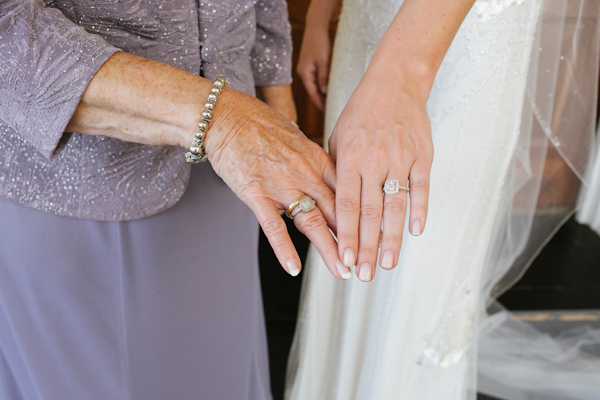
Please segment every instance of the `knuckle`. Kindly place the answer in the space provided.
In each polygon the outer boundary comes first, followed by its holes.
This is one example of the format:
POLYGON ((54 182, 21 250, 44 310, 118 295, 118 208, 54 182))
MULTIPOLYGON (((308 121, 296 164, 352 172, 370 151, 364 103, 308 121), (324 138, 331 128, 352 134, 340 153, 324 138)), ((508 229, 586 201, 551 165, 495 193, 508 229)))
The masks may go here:
POLYGON ((367 257, 368 258, 376 257, 376 256, 378 252, 378 247, 367 245, 365 246, 361 246, 359 250, 359 253, 363 256, 367 257))
POLYGON ((262 222, 261 225, 265 235, 272 237, 276 237, 283 233, 286 229, 285 223, 283 221, 280 217, 269 217, 262 222))
POLYGON ((290 161, 294 168, 294 169, 305 172, 308 171, 312 171, 312 167, 311 167, 310 163, 305 155, 299 152, 292 152, 290 155, 290 161))
POLYGON ((387 200, 384 207, 385 208, 385 212, 400 213, 404 213, 406 210, 406 202, 401 200, 387 200))
POLYGON ((432 142, 428 140, 428 141, 417 146, 418 148, 419 158, 423 160, 427 164, 431 164, 433 160, 434 152, 434 148, 432 142))
POLYGON ((361 209, 361 219, 364 219, 370 221, 374 221, 381 218, 382 210, 377 207, 372 206, 368 205, 369 206, 363 206, 361 209))
POLYGON ((349 198, 339 198, 336 206, 339 211, 347 213, 355 213, 359 211, 359 206, 358 202, 349 198))
POLYGON ((239 198, 243 200, 246 204, 259 203, 263 203, 265 197, 265 191, 261 182, 253 181, 248 183, 239 189, 239 198))
POLYGON ((429 186, 429 181, 425 179, 417 179, 415 180, 410 182, 410 186, 411 190, 428 190, 429 186))
POLYGON ((384 239, 386 243, 388 243, 397 248, 399 248, 402 242, 402 234, 395 234, 385 233, 385 230, 384 233, 384 239))
POLYGON ((317 230, 326 227, 326 223, 323 217, 320 214, 312 212, 314 213, 305 213, 304 217, 300 223, 300 229, 304 232, 308 232, 317 230))
POLYGON ((342 248, 345 247, 350 247, 356 249, 359 244, 359 239, 358 226, 355 231, 351 229, 349 230, 338 231, 337 235, 338 243, 343 244, 342 248))

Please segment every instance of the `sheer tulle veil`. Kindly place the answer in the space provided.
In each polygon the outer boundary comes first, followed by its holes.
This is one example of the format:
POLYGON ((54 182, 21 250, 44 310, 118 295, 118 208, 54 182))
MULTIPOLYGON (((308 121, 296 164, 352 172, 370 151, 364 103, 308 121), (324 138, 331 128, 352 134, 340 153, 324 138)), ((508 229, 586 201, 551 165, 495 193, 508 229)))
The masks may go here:
POLYGON ((510 168, 496 220, 483 274, 477 359, 477 374, 473 369, 472 396, 476 385, 479 391, 506 399, 585 399, 600 398, 600 328, 581 325, 556 335, 543 332, 504 309, 495 299, 520 278, 538 253, 561 225, 576 212, 579 189, 588 185, 586 168, 593 165, 598 83, 600 1, 592 0, 543 0, 531 58, 519 140, 510 168))

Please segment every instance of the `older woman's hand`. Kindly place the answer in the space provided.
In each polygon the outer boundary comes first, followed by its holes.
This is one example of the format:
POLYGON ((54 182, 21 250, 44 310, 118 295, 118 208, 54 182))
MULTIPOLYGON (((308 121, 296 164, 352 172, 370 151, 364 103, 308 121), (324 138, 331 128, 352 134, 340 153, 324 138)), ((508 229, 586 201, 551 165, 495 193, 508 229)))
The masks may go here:
MULTIPOLYGON (((242 200, 254 211, 280 262, 290 274, 295 275, 300 271, 300 260, 292 243, 280 214, 299 196, 306 194, 317 202, 318 208, 310 212, 298 214, 294 219, 295 224, 314 244, 334 276, 338 278, 349 277, 350 272, 339 260, 336 242, 328 227, 335 229, 335 168, 330 158, 320 147, 309 140, 280 114, 259 100, 241 92, 226 88, 222 92, 216 104, 212 121, 206 133, 206 151, 215 170, 242 200)), ((125 53, 116 53, 100 68, 86 90, 68 126, 68 131, 113 137, 132 142, 156 145, 177 145, 189 148, 200 118, 203 106, 212 87, 212 82, 171 66, 125 53)))
POLYGON ((299 271, 300 261, 288 234, 281 215, 294 200, 305 194, 313 198, 318 206, 315 210, 294 216, 295 225, 311 240, 325 261, 332 274, 337 278, 348 277, 350 272, 339 261, 336 241, 330 232, 328 226, 335 230, 335 166, 328 155, 276 111, 253 97, 225 88, 220 95, 206 139, 206 152, 215 171, 255 213, 280 262, 293 276, 299 271))
POLYGON ((407 193, 402 190, 395 194, 383 194, 383 188, 385 180, 396 180, 404 187, 410 180, 410 232, 414 235, 420 235, 424 228, 427 212, 430 170, 433 158, 433 149, 429 119, 426 109, 427 94, 413 93, 406 90, 411 85, 405 81, 395 80, 389 74, 367 74, 351 97, 336 124, 329 142, 330 153, 337 164, 337 189, 336 193, 339 251, 345 266, 357 265, 356 275, 363 281, 370 281, 374 276, 380 238, 381 246, 380 265, 387 270, 396 267, 401 247, 407 203, 407 193), (379 236, 383 221, 383 236, 379 236))

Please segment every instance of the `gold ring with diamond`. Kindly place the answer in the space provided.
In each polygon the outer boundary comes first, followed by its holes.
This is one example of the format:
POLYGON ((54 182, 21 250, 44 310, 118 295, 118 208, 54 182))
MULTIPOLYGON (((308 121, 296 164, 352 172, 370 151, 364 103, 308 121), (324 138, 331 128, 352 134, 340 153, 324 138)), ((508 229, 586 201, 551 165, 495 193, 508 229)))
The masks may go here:
POLYGON ((316 203, 313 199, 306 195, 302 195, 293 202, 289 206, 286 211, 286 216, 291 219, 300 212, 308 212, 312 210, 316 207, 316 203))

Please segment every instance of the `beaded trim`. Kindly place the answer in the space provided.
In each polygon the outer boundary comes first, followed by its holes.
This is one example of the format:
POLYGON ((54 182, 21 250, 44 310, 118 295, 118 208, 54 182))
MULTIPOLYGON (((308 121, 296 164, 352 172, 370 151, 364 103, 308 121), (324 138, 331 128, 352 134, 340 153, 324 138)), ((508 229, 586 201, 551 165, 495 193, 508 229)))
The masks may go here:
POLYGON ((202 114, 202 120, 200 121, 189 151, 185 155, 187 163, 198 163, 207 161, 207 157, 204 146, 206 131, 211 120, 214 107, 222 88, 228 86, 228 79, 222 76, 216 79, 209 95, 202 114))

